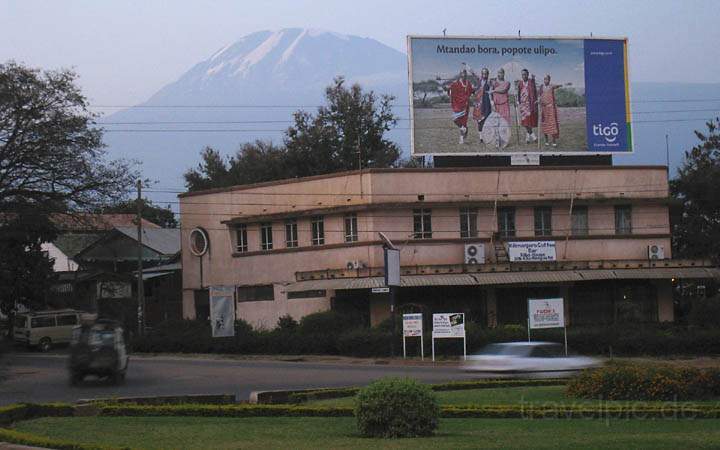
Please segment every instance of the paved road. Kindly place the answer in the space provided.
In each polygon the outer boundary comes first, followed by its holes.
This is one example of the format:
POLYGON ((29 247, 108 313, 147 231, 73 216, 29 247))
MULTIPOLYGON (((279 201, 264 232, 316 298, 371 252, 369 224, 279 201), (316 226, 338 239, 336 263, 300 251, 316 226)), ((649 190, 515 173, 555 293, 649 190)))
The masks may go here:
POLYGON ((126 384, 117 387, 102 380, 89 379, 80 386, 72 387, 68 383, 67 356, 63 354, 11 353, 0 359, 0 405, 18 402, 49 402, 54 401, 71 402, 84 398, 167 395, 212 394, 235 394, 239 400, 246 400, 252 390, 292 389, 362 385, 384 376, 410 376, 429 383, 471 378, 453 366, 410 366, 266 361, 250 361, 219 359, 172 357, 131 357, 126 384))

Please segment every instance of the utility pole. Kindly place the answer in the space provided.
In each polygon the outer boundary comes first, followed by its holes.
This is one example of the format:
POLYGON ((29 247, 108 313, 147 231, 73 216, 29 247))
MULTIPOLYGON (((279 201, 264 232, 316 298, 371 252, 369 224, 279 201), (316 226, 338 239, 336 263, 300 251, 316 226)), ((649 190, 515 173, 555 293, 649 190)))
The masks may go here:
POLYGON ((137 305, 138 335, 141 336, 144 334, 144 302, 145 304, 143 277, 143 265, 142 222, 142 196, 141 192, 142 188, 142 182, 138 179, 137 184, 137 260, 137 305))

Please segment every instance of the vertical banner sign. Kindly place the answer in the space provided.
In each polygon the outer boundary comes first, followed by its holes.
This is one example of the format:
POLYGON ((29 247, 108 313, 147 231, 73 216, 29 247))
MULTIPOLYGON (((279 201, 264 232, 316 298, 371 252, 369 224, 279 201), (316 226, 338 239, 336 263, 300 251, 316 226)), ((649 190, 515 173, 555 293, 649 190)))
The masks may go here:
POLYGON ((235 305, 234 294, 235 288, 232 286, 211 286, 209 289, 209 296, 210 316, 212 332, 212 337, 231 337, 235 335, 234 323, 235 319, 235 305))
POLYGON ((400 250, 386 248, 384 249, 385 269, 385 286, 400 286, 400 250))
POLYGON ((564 315, 564 298, 549 298, 547 299, 528 299, 528 340, 530 340, 530 329, 564 328, 565 332, 565 351, 567 356, 567 340, 566 327, 564 315))
POLYGON ((414 314, 403 314, 403 357, 406 358, 406 337, 420 337, 421 357, 424 361, 423 334, 423 318, 421 313, 414 314))
MULTIPOLYGON (((627 38, 512 37, 491 36, 408 36, 411 149, 412 155, 531 154, 600 154, 632 152, 632 140, 627 59, 627 38)), ((527 160, 515 159, 513 163, 536 164, 527 160)))
POLYGON ((433 314, 432 347, 432 359, 435 360, 434 340, 442 338, 458 338, 463 339, 463 343, 464 359, 466 359, 466 339, 464 313, 441 313, 437 314, 433 314))

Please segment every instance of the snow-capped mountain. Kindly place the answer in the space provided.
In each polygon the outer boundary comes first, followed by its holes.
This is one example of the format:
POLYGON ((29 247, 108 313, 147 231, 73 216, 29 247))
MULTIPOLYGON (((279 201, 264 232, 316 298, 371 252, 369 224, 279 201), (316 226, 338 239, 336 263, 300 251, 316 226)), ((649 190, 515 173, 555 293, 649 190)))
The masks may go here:
POLYGON ((174 82, 163 88, 146 103, 159 106, 166 102, 194 104, 199 101, 203 104, 222 104, 226 102, 279 101, 283 104, 293 103, 298 98, 321 98, 324 87, 336 76, 342 75, 354 82, 359 82, 368 88, 393 89, 406 85, 406 62, 404 54, 372 39, 319 30, 305 29, 284 29, 276 31, 262 31, 245 36, 238 41, 221 49, 204 61, 200 62, 174 82))
MULTIPOLYGON (((182 173, 199 162, 199 153, 207 145, 226 153, 233 153, 241 143, 259 138, 282 142, 283 132, 291 123, 292 113, 299 109, 313 111, 322 103, 325 88, 339 75, 379 94, 395 94, 397 104, 407 104, 407 75, 405 54, 372 39, 313 29, 284 29, 276 31, 262 31, 250 34, 220 49, 160 90, 144 103, 108 116, 101 121, 106 130, 105 139, 112 157, 134 158, 142 161, 144 175, 159 182, 160 187, 183 187, 182 173), (156 130, 178 130, 173 132, 156 130)), ((406 147, 410 139, 406 129, 390 136, 406 147)), ((397 114, 407 116, 407 107, 399 108, 397 114)))

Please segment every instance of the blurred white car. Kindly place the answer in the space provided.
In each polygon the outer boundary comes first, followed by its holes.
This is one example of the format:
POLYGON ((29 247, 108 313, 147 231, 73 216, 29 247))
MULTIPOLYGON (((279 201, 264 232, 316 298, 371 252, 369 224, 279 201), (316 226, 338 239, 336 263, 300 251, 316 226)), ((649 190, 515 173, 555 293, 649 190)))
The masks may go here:
POLYGON ((559 377, 571 375, 579 370, 602 366, 602 360, 595 358, 576 355, 569 351, 566 356, 565 348, 562 344, 551 342, 509 342, 488 345, 476 354, 467 356, 463 369, 467 371, 485 373, 491 376, 518 376, 559 377))

